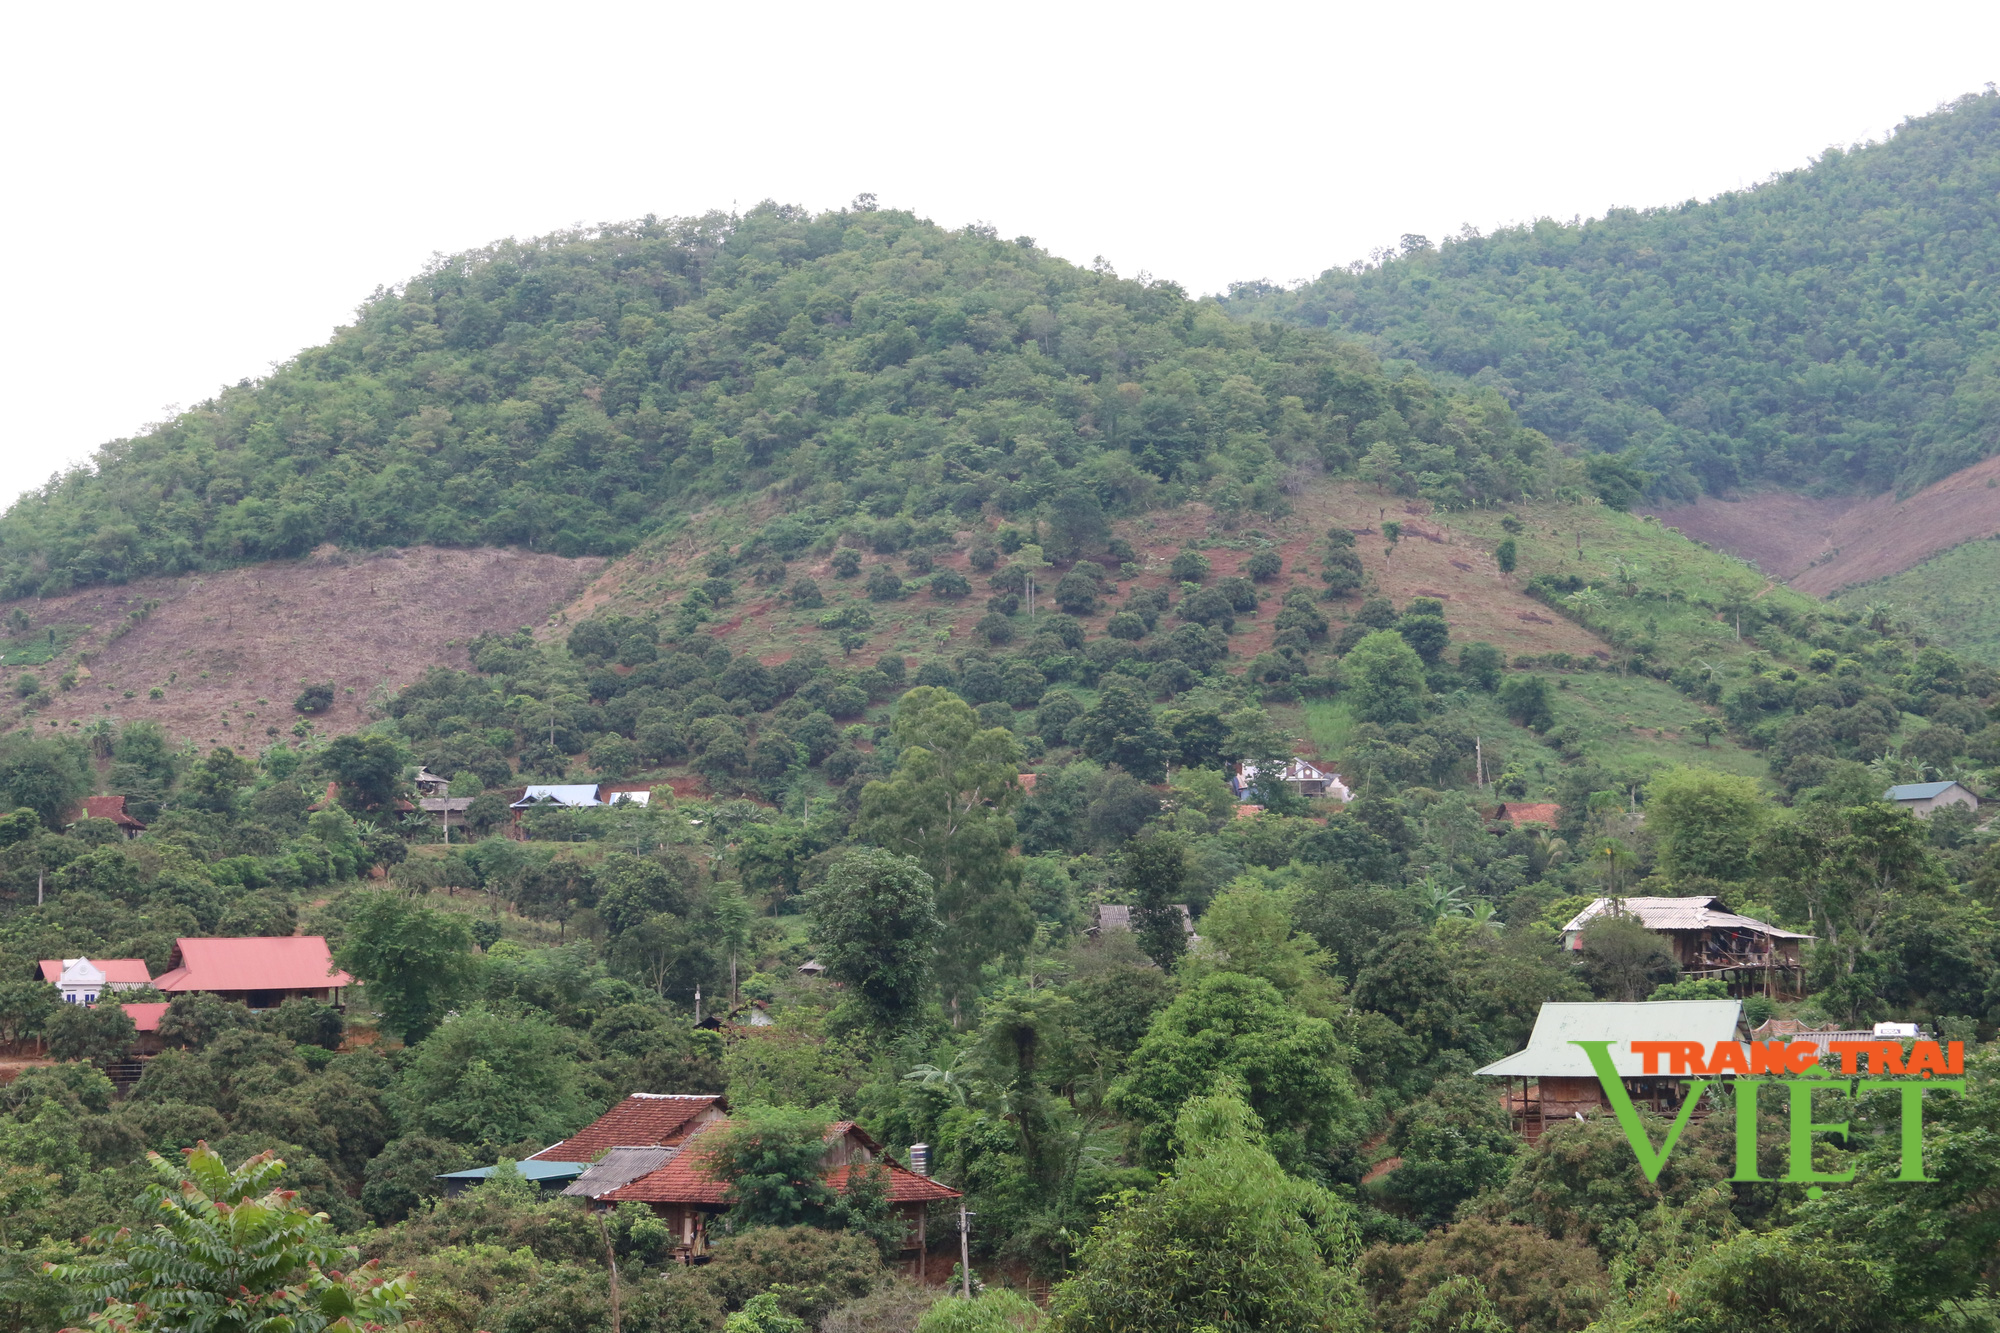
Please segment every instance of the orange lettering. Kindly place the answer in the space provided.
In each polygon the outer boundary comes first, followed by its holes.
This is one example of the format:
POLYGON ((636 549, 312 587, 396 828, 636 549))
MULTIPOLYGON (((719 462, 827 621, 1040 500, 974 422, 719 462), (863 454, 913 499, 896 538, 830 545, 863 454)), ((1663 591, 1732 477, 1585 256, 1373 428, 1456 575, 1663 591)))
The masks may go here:
POLYGON ((1733 1041, 1717 1041, 1706 1071, 1710 1074, 1731 1073, 1748 1076, 1750 1069, 1741 1044, 1733 1041))
POLYGON ((1749 1045, 1750 1072, 1754 1075, 1781 1075, 1786 1072, 1786 1046, 1776 1041, 1764 1042, 1753 1042, 1749 1045))
POLYGON ((1951 1075, 1958 1075, 1964 1073, 1964 1046, 1962 1041, 1951 1041, 1947 1048, 1947 1063, 1946 1072, 1951 1075))
POLYGON ((1684 1073, 1706 1074, 1702 1043, 1687 1041, 1672 1043, 1670 1071, 1677 1074, 1684 1073))
POLYGON ((1816 1044, 1809 1042, 1793 1042, 1784 1047, 1784 1058, 1786 1071, 1793 1074, 1798 1074, 1819 1064, 1820 1055, 1816 1044))
POLYGON ((1936 1041, 1920 1041, 1915 1043, 1908 1059, 1906 1072, 1912 1076, 1930 1077, 1934 1074, 1946 1073, 1944 1054, 1936 1041))
POLYGON ((1859 1058, 1875 1043, 1847 1042, 1830 1042, 1827 1048, 1829 1053, 1837 1055, 1841 1058, 1844 1073, 1851 1075, 1859 1073, 1859 1058))
POLYGON ((1633 1053, 1643 1058, 1643 1072, 1650 1075, 1659 1073, 1659 1060, 1661 1056, 1670 1053, 1675 1043, 1663 1041, 1644 1041, 1636 1040, 1631 1043, 1633 1053))

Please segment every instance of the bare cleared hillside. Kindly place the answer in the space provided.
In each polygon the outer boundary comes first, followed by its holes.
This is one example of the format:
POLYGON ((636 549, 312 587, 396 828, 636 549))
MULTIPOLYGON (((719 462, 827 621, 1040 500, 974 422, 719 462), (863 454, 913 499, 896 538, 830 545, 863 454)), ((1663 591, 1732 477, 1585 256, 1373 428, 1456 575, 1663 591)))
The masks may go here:
POLYGON ((1832 498, 1816 499, 1777 490, 1730 501, 1705 496, 1695 504, 1656 512, 1658 518, 1693 538, 1755 562, 1765 572, 1808 594, 1821 595, 1895 575, 1958 545, 2000 533, 2000 455, 1957 472, 1901 501, 1889 492, 1866 500, 1832 498))
POLYGON ((333 682, 337 704, 314 723, 324 733, 348 732, 366 724, 369 698, 396 691, 434 664, 465 665, 467 641, 482 633, 540 625, 572 599, 605 562, 506 549, 452 550, 416 547, 361 557, 324 549, 311 557, 0 605, 0 619, 18 611, 30 622, 11 642, 31 644, 53 629, 64 650, 44 667, 7 667, 9 682, 29 668, 44 676, 54 700, 28 715, 37 727, 87 725, 101 718, 157 720, 176 738, 259 750, 298 720, 290 705, 305 683, 333 682), (89 659, 73 690, 60 690, 57 678, 79 652, 89 659))

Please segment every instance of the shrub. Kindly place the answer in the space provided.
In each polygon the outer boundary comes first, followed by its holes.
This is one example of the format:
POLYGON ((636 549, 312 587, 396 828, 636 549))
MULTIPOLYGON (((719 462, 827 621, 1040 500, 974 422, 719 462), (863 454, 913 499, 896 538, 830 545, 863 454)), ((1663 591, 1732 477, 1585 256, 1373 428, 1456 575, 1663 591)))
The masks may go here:
POLYGON ((974 628, 974 633, 993 646, 1003 645, 1011 641, 1014 633, 1013 626, 1006 616, 996 611, 983 616, 974 628))
POLYGON ((813 579, 801 578, 793 583, 787 595, 794 605, 802 609, 817 609, 823 607, 825 603, 824 596, 819 586, 813 579))
POLYGON ((934 598, 947 599, 963 598, 972 592, 971 584, 964 576, 953 570, 948 569, 938 573, 931 578, 929 588, 934 598))
POLYGON ((877 566, 871 573, 865 585, 866 592, 870 599, 876 601, 898 600, 904 595, 905 589, 903 582, 886 566, 877 566))
POLYGON ((833 553, 829 564, 833 573, 838 577, 846 578, 858 574, 861 565, 860 554, 852 548, 840 548, 833 553))
POLYGON ((988 1289, 971 1300, 945 1298, 934 1303, 916 1323, 914 1333, 1015 1333, 1036 1328, 1041 1323, 1041 1311, 1035 1304, 1014 1292, 1003 1289, 988 1289))
POLYGON ((1170 573, 1175 580, 1185 582, 1203 582, 1211 571, 1211 562, 1198 551, 1189 549, 1180 551, 1173 559, 1170 566, 1170 573))
POLYGON ((1129 611, 1121 611, 1112 616, 1106 627, 1106 633, 1115 639, 1130 640, 1138 640, 1147 633, 1147 625, 1141 617, 1129 611))
POLYGON ((334 683, 328 683, 308 685, 295 699, 293 705, 295 712, 306 715, 314 715, 326 712, 333 706, 336 696, 334 683))
POLYGON ((761 1226, 712 1242, 712 1259, 700 1272, 708 1288, 729 1308, 743 1308, 758 1294, 779 1288, 779 1303, 787 1314, 816 1322, 838 1304, 865 1296, 889 1277, 874 1243, 856 1232, 824 1230, 813 1226, 761 1226))
POLYGON ((1253 554, 1243 567, 1246 573, 1255 581, 1262 582, 1272 580, 1282 573, 1283 563, 1277 551, 1271 548, 1264 548, 1253 554))

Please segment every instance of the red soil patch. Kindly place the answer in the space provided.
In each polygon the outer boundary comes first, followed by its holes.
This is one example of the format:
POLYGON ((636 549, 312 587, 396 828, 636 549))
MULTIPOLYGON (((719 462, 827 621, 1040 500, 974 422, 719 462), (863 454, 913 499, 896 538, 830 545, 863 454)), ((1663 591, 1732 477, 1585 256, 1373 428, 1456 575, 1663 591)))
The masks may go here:
POLYGON ((650 784, 653 788, 665 786, 671 789, 676 799, 691 799, 706 800, 709 794, 704 780, 697 776, 674 776, 656 780, 650 784))
POLYGON ((355 730, 370 722, 369 701, 396 692, 432 665, 469 666, 465 645, 478 634, 541 624, 578 593, 604 562, 508 549, 450 550, 413 546, 392 559, 324 551, 309 558, 95 589, 17 604, 39 625, 88 625, 72 650, 93 653, 86 676, 72 692, 54 690, 72 652, 41 669, 55 698, 30 718, 36 728, 108 720, 156 720, 174 737, 255 752, 273 743, 267 726, 284 735, 298 718, 290 705, 305 683, 333 681, 338 691, 334 708, 312 720, 319 731, 331 735, 355 730), (149 599, 160 604, 115 641, 109 633, 149 599), (159 702, 147 698, 154 686, 165 690, 159 702))
POLYGON ((1958 545, 2000 534, 2000 455, 1961 470, 1899 502, 1891 492, 1868 499, 1814 499, 1783 492, 1769 492, 1737 501, 1720 501, 1707 496, 1693 506, 1656 512, 1660 520, 1703 542, 1754 561, 1763 571, 1802 592, 1821 596, 1897 574, 1958 545))
POLYGON ((1693 539, 1748 560, 1773 578, 1788 579, 1802 573, 1833 550, 1832 531, 1843 515, 1862 503, 1853 497, 1813 498, 1785 491, 1767 491, 1728 501, 1705 495, 1692 505, 1653 511, 1655 518, 1693 539))

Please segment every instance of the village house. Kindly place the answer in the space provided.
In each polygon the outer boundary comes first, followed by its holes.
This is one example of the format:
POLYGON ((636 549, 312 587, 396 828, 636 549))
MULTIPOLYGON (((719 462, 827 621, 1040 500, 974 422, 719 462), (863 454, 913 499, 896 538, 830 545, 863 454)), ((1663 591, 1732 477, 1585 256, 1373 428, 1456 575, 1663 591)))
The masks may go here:
POLYGON ((64 1003, 90 1006, 96 1003, 100 995, 113 992, 146 989, 154 984, 144 959, 118 959, 96 960, 80 957, 66 960, 40 960, 39 965, 43 980, 60 988, 64 1003))
POLYGON ((1801 999, 1804 989, 1800 952, 1802 942, 1814 937, 1721 910, 1714 896, 1598 898, 1564 925, 1564 946, 1573 951, 1582 949, 1582 932, 1593 919, 1612 914, 1628 916, 1664 938, 1684 977, 1725 981, 1732 995, 1765 994, 1776 999, 1801 999))
MULTIPOLYGON (((703 1126, 727 1116, 727 1100, 719 1095, 632 1093, 574 1135, 516 1164, 524 1178, 548 1190, 576 1194, 571 1187, 611 1153, 621 1153, 620 1162, 630 1162, 629 1150, 655 1150, 675 1148, 703 1126)), ((484 1166, 439 1175, 449 1196, 489 1179, 497 1166, 484 1166)), ((592 1185, 604 1180, 611 1167, 593 1177, 592 1185)))
MULTIPOLYGON (((1132 929, 1131 914, 1133 909, 1130 905, 1104 904, 1096 908, 1094 924, 1084 929, 1085 937, 1096 938, 1106 931, 1132 929)), ((1199 939, 1192 921, 1189 904, 1173 904, 1181 915, 1184 932, 1190 943, 1199 939)))
POLYGON ((342 990, 353 983, 352 976, 334 966, 325 938, 320 936, 286 937, 177 938, 168 971, 153 982, 155 988, 170 995, 200 991, 243 1002, 252 1010, 276 1008, 290 998, 308 998, 339 1005, 342 990))
MULTIPOLYGON (((676 1238, 677 1254, 684 1261, 699 1259, 709 1251, 708 1223, 726 1210, 727 1183, 712 1173, 702 1146, 705 1137, 725 1132, 731 1122, 717 1119, 701 1126, 683 1145, 665 1150, 669 1153, 655 1169, 590 1198, 592 1206, 612 1207, 625 1202, 645 1203, 666 1222, 676 1238)), ((890 1204, 904 1221, 905 1233, 902 1251, 915 1259, 919 1279, 924 1275, 928 1209, 931 1203, 960 1198, 960 1193, 906 1168, 884 1152, 882 1146, 853 1122, 835 1122, 826 1133, 827 1149, 821 1160, 821 1179, 830 1190, 844 1193, 854 1172, 876 1167, 884 1174, 890 1204)), ((635 1153, 628 1160, 608 1165, 607 1181, 646 1159, 635 1153)))
POLYGON ((116 826, 126 840, 134 839, 148 827, 125 811, 125 795, 92 796, 85 799, 83 812, 79 819, 107 819, 116 826))
MULTIPOLYGON (((1541 827, 1545 829, 1553 829, 1559 821, 1562 807, 1555 803, 1535 803, 1514 802, 1499 804, 1491 818, 1497 821, 1502 821, 1516 828, 1541 827)), ((1502 833, 1507 830, 1497 830, 1502 833)))
MULTIPOLYGON (((1321 768, 1301 757, 1294 756, 1280 772, 1279 779, 1305 798, 1331 797, 1345 803, 1353 798, 1351 791, 1338 774, 1321 768)), ((1254 799, 1259 770, 1255 764, 1237 764, 1229 776, 1230 788, 1240 802, 1254 799)))
POLYGON ((1980 805, 1979 797, 1956 781, 1895 785, 1885 792, 1884 799, 1922 818, 1942 808, 1957 807, 1977 812, 1980 805))
POLYGON ((1610 1041, 1609 1055, 1631 1100, 1672 1119, 1687 1094, 1682 1078, 1643 1074, 1642 1057, 1633 1053, 1631 1042, 1663 1040, 1699 1042, 1711 1050, 1715 1042, 1743 1040, 1741 1003, 1734 999, 1627 1003, 1543 1003, 1525 1050, 1474 1071, 1477 1076, 1506 1079, 1504 1101, 1514 1129, 1532 1143, 1553 1123, 1609 1111, 1609 1101, 1584 1049, 1571 1043, 1580 1040, 1610 1041))

